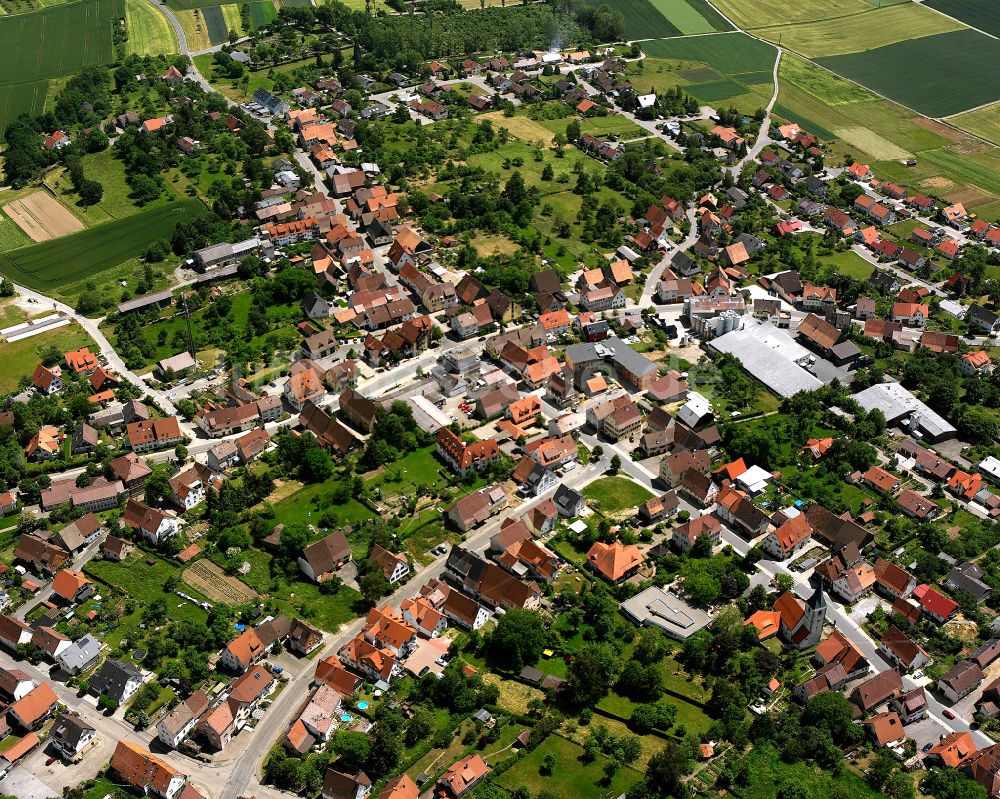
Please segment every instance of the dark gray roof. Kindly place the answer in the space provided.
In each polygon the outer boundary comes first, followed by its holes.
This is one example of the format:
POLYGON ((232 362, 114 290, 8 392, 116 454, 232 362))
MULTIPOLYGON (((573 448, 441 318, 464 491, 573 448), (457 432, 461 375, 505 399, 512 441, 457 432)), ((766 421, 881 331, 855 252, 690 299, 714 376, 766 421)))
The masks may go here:
POLYGON ((144 678, 141 672, 133 663, 107 660, 95 676, 90 679, 90 687, 99 694, 106 694, 117 701, 121 702, 125 696, 126 688, 129 682, 137 680, 141 682, 144 678))

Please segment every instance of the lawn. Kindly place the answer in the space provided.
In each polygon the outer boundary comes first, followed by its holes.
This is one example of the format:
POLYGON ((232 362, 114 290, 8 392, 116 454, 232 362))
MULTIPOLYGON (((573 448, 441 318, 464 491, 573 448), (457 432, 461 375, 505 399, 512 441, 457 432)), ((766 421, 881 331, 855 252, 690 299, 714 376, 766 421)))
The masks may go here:
MULTIPOLYGON (((171 593, 164 593, 163 585, 170 576, 180 576, 176 565, 156 555, 138 550, 125 561, 119 563, 100 559, 91 560, 84 568, 84 572, 90 577, 130 596, 143 606, 149 605, 153 600, 163 597, 167 602, 169 618, 177 620, 187 618, 203 622, 207 617, 206 612, 200 607, 171 593)), ((183 591, 201 600, 205 600, 195 589, 185 585, 183 591)), ((119 629, 125 626, 124 619, 119 629)))
POLYGON ((458 534, 446 525, 443 514, 437 512, 437 508, 431 508, 404 522, 399 529, 397 534, 403 546, 404 551, 416 561, 422 564, 428 563, 433 558, 428 554, 430 549, 441 543, 455 543, 461 540, 458 534))
POLYGON ((974 27, 996 36, 1000 36, 1000 7, 995 0, 924 0, 926 5, 943 13, 961 20, 974 27))
POLYGON ((74 322, 51 331, 40 333, 34 336, 11 343, 4 342, 0 347, 3 360, 3 369, 0 369, 0 393, 9 393, 17 390, 21 377, 31 377, 40 360, 41 353, 53 345, 62 352, 74 350, 84 346, 89 346, 96 349, 96 345, 87 333, 74 322))
POLYGON ((832 255, 817 257, 821 264, 833 263, 837 272, 852 278, 866 282, 870 277, 874 266, 853 251, 849 250, 842 252, 836 252, 832 255))
POLYGON ((141 55, 155 55, 176 53, 179 49, 176 35, 172 26, 164 14, 145 0, 125 0, 126 21, 128 33, 128 49, 130 53, 141 55))
POLYGON ((177 222, 204 214, 207 210, 200 202, 192 200, 178 200, 169 204, 151 209, 61 238, 12 251, 0 256, 0 271, 23 285, 42 291, 58 288, 68 283, 83 280, 138 256, 151 241, 170 238, 177 222))
MULTIPOLYGON (((675 728, 682 726, 689 732, 700 734, 708 730, 712 723, 712 719, 699 706, 670 695, 665 695, 659 700, 677 707, 677 713, 674 724, 675 728)), ((631 717, 634 704, 630 699, 611 692, 598 703, 597 708, 626 719, 631 717)))
POLYGON ((755 34, 774 42, 780 41, 782 46, 806 56, 827 56, 861 52, 912 39, 964 29, 964 26, 933 11, 912 3, 905 3, 847 17, 830 19, 802 24, 774 24, 754 30, 755 34))
POLYGON ((585 487, 581 492, 586 499, 596 502, 600 511, 604 513, 612 513, 637 506, 653 496, 646 488, 625 477, 604 477, 594 481, 585 487))
POLYGON ((371 482, 381 488, 385 495, 412 493, 417 486, 423 485, 433 490, 442 486, 447 482, 441 473, 442 465, 435 455, 436 448, 433 444, 426 447, 415 450, 384 468, 371 482))
POLYGON ((594 117, 585 119, 581 124, 581 132, 600 137, 616 136, 622 139, 629 139, 649 136, 648 131, 623 116, 615 114, 604 117, 594 117))
MULTIPOLYGON (((81 204, 65 170, 59 171, 54 179, 49 179, 48 184, 54 189, 62 203, 66 206, 88 227, 135 214, 142 210, 129 198, 130 190, 125 179, 125 168, 121 161, 117 160, 110 148, 100 152, 83 155, 80 160, 85 174, 99 180, 104 188, 101 202, 92 206, 85 206, 81 204)), ((165 196, 146 207, 146 211, 164 205, 170 201, 165 196)), ((144 0, 129 0, 129 2, 137 2, 153 10, 144 0)))
MULTIPOLYGON (((281 612, 303 618, 328 632, 334 632, 343 624, 357 617, 360 612, 357 605, 361 594, 343 585, 335 595, 325 595, 321 593, 317 584, 307 581, 297 569, 288 574, 275 562, 270 554, 254 547, 242 551, 237 557, 237 561, 249 563, 251 567, 249 573, 239 575, 240 579, 260 594, 262 598, 269 598, 281 612)), ((219 553, 212 553, 211 558, 225 569, 226 559, 219 553)))
POLYGON ((911 108, 932 117, 947 116, 1000 99, 1000 90, 995 79, 1000 61, 1000 41, 973 30, 959 30, 896 43, 859 53, 831 56, 816 59, 818 63, 911 108), (946 62, 950 65, 946 72, 940 70, 939 65, 946 62))
POLYGON ((533 797, 544 793, 557 799, 577 799, 582 796, 592 796, 611 797, 623 795, 641 779, 641 774, 632 768, 620 768, 609 785, 606 781, 603 772, 606 759, 600 755, 591 763, 582 762, 583 748, 557 734, 553 734, 499 777, 498 784, 511 791, 523 786, 529 788, 533 797), (551 776, 542 775, 542 762, 549 753, 557 760, 551 776))
POLYGON ((13 16, 0 16, 0 113, 0 131, 12 119, 24 112, 38 113, 43 106, 48 79, 76 73, 84 66, 111 62, 114 58, 112 28, 114 21, 124 16, 124 0, 81 0, 72 3, 52 6, 32 13, 13 16))
POLYGON ((846 769, 842 770, 839 776, 834 777, 829 770, 821 769, 802 762, 791 764, 784 762, 777 751, 770 744, 756 745, 752 752, 742 760, 748 767, 747 775, 748 784, 739 786, 739 796, 743 799, 774 799, 782 786, 795 784, 804 789, 808 797, 829 797, 836 796, 842 799, 875 799, 883 794, 870 788, 860 776, 846 769))
POLYGON ((329 494, 337 480, 334 478, 327 482, 306 486, 273 506, 276 523, 314 525, 318 528, 319 518, 328 510, 334 512, 340 525, 353 524, 372 518, 373 513, 352 497, 345 504, 335 505, 330 502, 329 494))

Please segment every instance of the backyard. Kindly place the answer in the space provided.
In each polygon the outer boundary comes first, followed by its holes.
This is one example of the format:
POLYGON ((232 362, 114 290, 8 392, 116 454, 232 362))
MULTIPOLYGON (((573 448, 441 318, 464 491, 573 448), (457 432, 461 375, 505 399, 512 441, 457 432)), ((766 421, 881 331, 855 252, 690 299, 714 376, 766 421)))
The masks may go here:
POLYGON ((614 513, 637 506, 653 496, 647 489, 627 478, 621 477, 605 477, 594 481, 585 487, 582 492, 583 496, 588 500, 595 502, 599 510, 604 513, 614 513))

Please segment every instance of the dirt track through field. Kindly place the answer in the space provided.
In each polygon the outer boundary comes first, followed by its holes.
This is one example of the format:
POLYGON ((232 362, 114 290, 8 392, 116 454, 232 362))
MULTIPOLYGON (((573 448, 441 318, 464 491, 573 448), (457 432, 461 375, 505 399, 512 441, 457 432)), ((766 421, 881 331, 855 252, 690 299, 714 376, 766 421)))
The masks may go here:
POLYGON ((68 235, 84 229, 83 223, 55 199, 43 191, 39 191, 3 206, 4 212, 35 242, 40 242, 68 235))

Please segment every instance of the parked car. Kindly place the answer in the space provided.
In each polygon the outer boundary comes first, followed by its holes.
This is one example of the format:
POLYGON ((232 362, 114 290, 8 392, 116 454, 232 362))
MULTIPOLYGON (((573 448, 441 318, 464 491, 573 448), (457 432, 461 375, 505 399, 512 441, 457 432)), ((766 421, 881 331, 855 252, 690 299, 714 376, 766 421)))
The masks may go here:
POLYGON ((942 715, 946 718, 951 719, 955 719, 956 717, 955 713, 951 709, 946 709, 942 711, 942 715))

